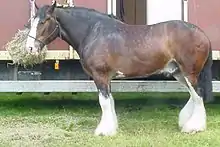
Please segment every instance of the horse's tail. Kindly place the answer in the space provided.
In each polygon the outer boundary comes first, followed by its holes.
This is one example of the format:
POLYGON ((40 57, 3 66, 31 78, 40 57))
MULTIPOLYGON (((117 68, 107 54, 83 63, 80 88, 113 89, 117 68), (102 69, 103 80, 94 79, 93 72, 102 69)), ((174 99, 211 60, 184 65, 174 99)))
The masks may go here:
POLYGON ((210 47, 209 50, 209 54, 207 59, 201 72, 200 73, 198 80, 198 85, 197 89, 200 95, 203 99, 206 102, 210 102, 214 100, 213 98, 212 87, 212 69, 211 69, 213 62, 212 57, 212 53, 211 42, 209 46, 210 47))

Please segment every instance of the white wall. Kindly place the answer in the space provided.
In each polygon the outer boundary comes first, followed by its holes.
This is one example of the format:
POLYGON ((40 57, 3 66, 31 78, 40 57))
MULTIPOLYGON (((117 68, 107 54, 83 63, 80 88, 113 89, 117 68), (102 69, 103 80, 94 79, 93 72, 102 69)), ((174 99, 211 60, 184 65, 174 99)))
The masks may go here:
POLYGON ((182 11, 183 13, 182 6, 182 0, 147 0, 147 24, 153 24, 164 21, 171 20, 182 20, 182 11))
MULTIPOLYGON (((147 12, 146 10, 147 15, 146 16, 147 24, 153 24, 164 21, 171 20, 182 20, 182 14, 183 16, 184 21, 188 21, 188 1, 186 0, 145 0, 147 1, 146 4, 147 12), (182 5, 183 3, 183 7, 182 5)), ((112 14, 116 15, 116 0, 107 0, 107 13, 109 14, 114 13, 112 14)))
POLYGON ((116 17, 116 0, 107 0, 107 14, 114 14, 116 17))

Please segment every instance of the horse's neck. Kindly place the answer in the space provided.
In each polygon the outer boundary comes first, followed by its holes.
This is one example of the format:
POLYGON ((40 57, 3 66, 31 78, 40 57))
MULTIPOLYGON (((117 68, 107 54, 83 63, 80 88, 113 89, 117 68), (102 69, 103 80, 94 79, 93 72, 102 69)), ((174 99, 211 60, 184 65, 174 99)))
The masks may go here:
POLYGON ((76 17, 73 17, 76 15, 72 15, 68 13, 64 10, 58 8, 55 12, 56 14, 57 19, 60 24, 61 30, 62 39, 68 43, 72 46, 77 50, 79 46, 81 41, 85 38, 86 34, 84 33, 87 31, 88 27, 88 23, 83 22, 80 18, 76 17))
MULTIPOLYGON (((87 35, 88 29, 92 27, 89 26, 91 26, 96 22, 94 21, 98 21, 98 20, 90 18, 87 12, 87 15, 81 11, 76 9, 77 10, 71 10, 59 8, 57 8, 55 12, 58 20, 62 29, 62 39, 75 48, 73 49, 79 50, 79 46, 80 44, 84 39, 87 35)), ((78 53, 81 51, 77 51, 78 53)))
POLYGON ((85 39, 86 36, 88 36, 89 29, 92 29, 95 24, 101 20, 106 20, 105 23, 106 24, 111 25, 118 22, 117 21, 116 19, 115 21, 106 15, 98 12, 86 10, 86 8, 64 8, 66 9, 60 8, 56 8, 55 11, 57 18, 61 26, 62 30, 62 39, 71 45, 75 49, 80 56, 80 52, 81 52, 79 47, 81 42, 85 39))

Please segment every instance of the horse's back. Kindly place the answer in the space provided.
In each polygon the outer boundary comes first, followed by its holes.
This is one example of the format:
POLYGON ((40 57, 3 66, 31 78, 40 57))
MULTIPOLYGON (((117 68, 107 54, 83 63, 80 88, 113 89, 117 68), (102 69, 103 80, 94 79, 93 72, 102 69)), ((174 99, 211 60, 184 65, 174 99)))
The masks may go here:
MULTIPOLYGON (((149 55, 154 56, 160 55, 160 58, 163 54, 165 56, 162 58, 175 58, 177 59, 185 55, 189 57, 199 55, 200 53, 206 56, 209 52, 211 47, 210 45, 210 41, 204 32, 198 27, 190 23, 178 20, 169 21, 163 22, 157 24, 146 26, 142 25, 140 26, 130 25, 132 26, 127 25, 127 33, 123 32, 121 36, 123 36, 126 43, 126 48, 132 48, 129 50, 132 50, 141 57, 142 55, 143 59, 147 57, 149 58, 149 55)), ((196 60, 196 57, 189 60, 196 60)))

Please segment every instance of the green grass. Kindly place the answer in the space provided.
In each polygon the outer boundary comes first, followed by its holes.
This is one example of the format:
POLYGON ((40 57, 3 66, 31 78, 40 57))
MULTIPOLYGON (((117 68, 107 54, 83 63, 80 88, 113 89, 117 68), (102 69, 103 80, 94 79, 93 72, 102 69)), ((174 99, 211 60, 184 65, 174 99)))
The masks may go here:
POLYGON ((220 145, 220 97, 216 96, 217 101, 213 104, 206 104, 208 122, 207 123, 207 131, 192 135, 180 133, 180 131, 177 126, 178 114, 181 108, 179 106, 184 105, 188 97, 188 94, 182 93, 174 93, 170 94, 158 93, 116 93, 113 95, 116 100, 116 109, 119 121, 119 126, 120 128, 117 135, 112 137, 94 136, 93 132, 100 118, 101 112, 96 93, 79 93, 76 95, 72 95, 68 93, 59 94, 55 93, 47 96, 40 94, 32 93, 26 93, 22 95, 8 94, 2 93, 0 97, 0 146, 45 147, 79 147, 77 146, 86 147, 178 147, 216 147, 220 145))

